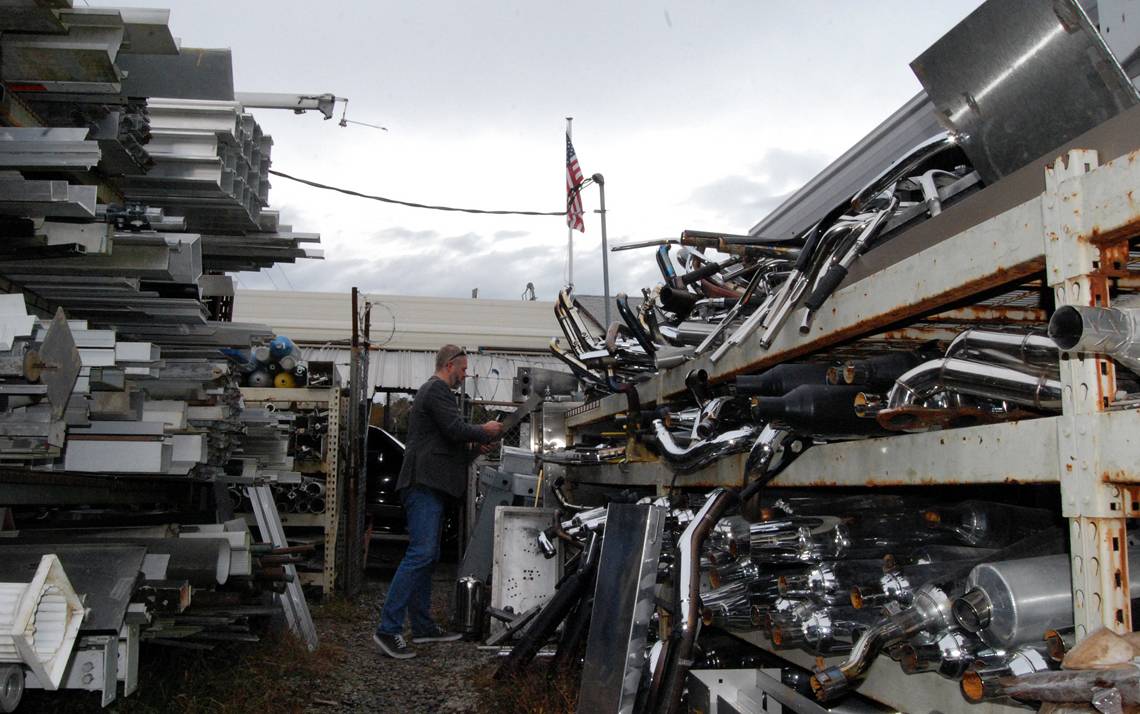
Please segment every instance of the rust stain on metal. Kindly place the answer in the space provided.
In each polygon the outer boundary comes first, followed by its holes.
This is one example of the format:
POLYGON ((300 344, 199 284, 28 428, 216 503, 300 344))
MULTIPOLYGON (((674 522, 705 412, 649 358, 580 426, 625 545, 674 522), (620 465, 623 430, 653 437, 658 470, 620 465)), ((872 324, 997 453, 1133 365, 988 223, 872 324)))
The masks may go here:
POLYGON ((1046 322, 1046 311, 1042 309, 1018 307, 998 307, 979 305, 962 307, 922 318, 928 322, 970 322, 997 323, 1046 322))
POLYGON ((1120 484, 1121 496, 1123 511, 1126 517, 1135 517, 1140 516, 1140 485, 1130 485, 1120 484))
POLYGON ((1098 226, 1093 226, 1087 236, 1078 236, 1078 240, 1085 240, 1094 245, 1099 245, 1133 237, 1140 234, 1140 215, 1132 214, 1124 224, 1104 231, 1098 226))
POLYGON ((1106 243, 1099 246, 1100 254, 1100 273, 1108 276, 1117 277, 1129 274, 1127 268, 1130 258, 1128 240, 1120 240, 1115 242, 1106 243))
POLYGON ((766 354, 753 362, 718 376, 717 382, 730 379, 740 374, 748 373, 814 352, 829 346, 881 331, 886 327, 933 311, 942 306, 951 304, 987 290, 1012 283, 1044 270, 1045 266, 1044 256, 1040 256, 1016 265, 998 268, 988 275, 956 286, 936 295, 905 305, 901 305, 861 320, 811 341, 800 344, 785 351, 766 354))
MULTIPOLYGON (((1129 486, 1125 482, 1136 481, 1136 473, 1123 469, 1116 470, 1108 470, 1101 472, 1100 477, 1101 482, 1110 483, 1118 486, 1122 491, 1122 498, 1131 497, 1133 502, 1140 500, 1140 486, 1129 486)), ((1140 508, 1136 508, 1137 514, 1140 517, 1140 508)))

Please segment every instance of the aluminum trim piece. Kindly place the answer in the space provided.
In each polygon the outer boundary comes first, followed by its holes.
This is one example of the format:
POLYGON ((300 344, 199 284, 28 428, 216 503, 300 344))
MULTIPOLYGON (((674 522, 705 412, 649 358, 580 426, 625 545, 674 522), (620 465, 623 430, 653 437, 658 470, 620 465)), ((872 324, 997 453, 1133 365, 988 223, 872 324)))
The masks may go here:
MULTIPOLYGON (((275 595, 275 599, 281 605, 291 630, 300 637, 310 651, 315 650, 319 644, 317 632, 304 596, 295 565, 287 564, 283 566, 288 580, 285 593, 275 595)), ((276 547, 287 547, 288 544, 270 487, 266 485, 246 487, 246 492, 252 506, 262 540, 270 542, 276 547)))
POLYGON ((665 509, 655 506, 610 503, 608 511, 605 535, 602 547, 578 705, 578 712, 633 712, 645 663, 647 630, 654 603, 655 585, 664 529, 665 509))

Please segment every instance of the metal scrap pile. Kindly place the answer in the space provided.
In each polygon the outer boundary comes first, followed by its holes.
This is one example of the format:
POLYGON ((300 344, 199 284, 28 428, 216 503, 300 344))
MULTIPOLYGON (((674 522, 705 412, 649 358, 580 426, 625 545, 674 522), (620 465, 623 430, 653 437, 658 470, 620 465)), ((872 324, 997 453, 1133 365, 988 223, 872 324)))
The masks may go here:
MULTIPOLYGON (((639 306, 618 295, 618 321, 601 325, 567 292, 554 308, 564 335, 550 346, 591 392, 594 402, 573 410, 572 444, 540 455, 546 463, 576 467, 578 484, 617 483, 640 462, 666 464, 676 485, 732 484, 740 490, 718 489, 690 513, 682 504, 644 504, 669 514, 675 554, 664 548, 652 574, 662 638, 646 656, 630 636, 622 703, 638 711, 678 711, 687 687, 690 706, 701 710, 698 676, 690 677, 705 625, 741 632, 765 649, 782 650, 812 673, 798 694, 754 680, 747 686, 796 711, 815 711, 861 686, 872 663, 890 657, 908 674, 932 672, 955 681, 969 703, 1006 698, 1080 704, 1080 711, 1118 711, 1137 702, 1132 646, 1120 637, 1105 667, 1126 665, 1101 678, 1090 671, 1054 672, 1073 643, 1088 636, 1087 620, 1074 631, 1074 609, 1121 631, 1129 627, 1128 605, 1080 589, 1082 577, 1100 578, 1126 600, 1140 593, 1126 578, 1138 561, 1119 552, 1128 535, 1120 503, 1093 512, 1071 504, 1114 487, 1112 473, 1067 483, 1081 457, 1063 455, 1035 472, 1061 482, 1062 508, 1051 491, 1047 510, 947 497, 947 490, 911 496, 817 494, 776 500, 765 488, 806 451, 821 443, 871 441, 816 450, 804 469, 791 469, 784 484, 926 485, 898 474, 924 472, 917 460, 947 458, 951 466, 931 483, 955 487, 974 479, 954 473, 952 438, 903 438, 899 435, 1061 415, 1081 421, 1083 404, 1095 401, 1095 413, 1132 410, 1140 397, 1140 303, 1134 292, 1137 262, 1134 217, 1101 247, 1098 228, 1044 225, 1017 236, 1007 223, 1016 206, 1036 218, 1037 207, 1082 214, 1076 192, 1058 198, 1057 185, 1096 166, 1096 153, 1083 147, 1110 119, 1140 104, 1140 94, 1077 3, 986 3, 911 64, 925 91, 796 194, 748 236, 685 230, 679 238, 620 247, 655 246, 663 284, 643 290, 639 306), (964 268, 939 247, 964 236, 961 245, 1029 246, 1014 276, 1000 258, 986 271, 964 268), (950 127, 886 163, 879 151, 911 121, 950 127), (1086 517, 1097 539, 1125 563, 1108 566, 1076 549, 1086 517), (1073 115, 1055 105, 1064 87, 1083 94, 1073 115), (1072 519, 1073 556, 1060 519, 1061 510, 1072 519), (963 64, 966 46, 980 53, 963 64)), ((559 538, 579 541, 579 573, 589 573, 595 538, 628 539, 631 534, 613 531, 613 503, 607 512, 585 511, 555 530, 559 538)), ((1112 439, 1057 418, 1059 430, 1094 450, 1112 439)))
POLYGON ((43 610, 26 637, 3 657, 0 710, 12 711, 25 687, 101 690, 104 703, 136 687, 139 641, 206 649, 221 641, 257 639, 249 619, 282 612, 311 648, 316 645, 295 566, 313 553, 312 545, 292 546, 285 540, 268 484, 282 484, 281 499, 302 492, 308 512, 323 511, 321 478, 301 475, 298 461, 320 461, 326 445, 320 428, 303 444, 293 443, 294 412, 245 405, 239 385, 244 370, 225 353, 266 354, 282 387, 304 384, 304 365, 287 339, 279 349, 269 327, 230 322, 234 283, 224 271, 255 270, 320 254, 302 247, 320 236, 291 231, 267 205, 271 140, 234 98, 230 52, 181 49, 167 26, 169 11, 70 7, 70 1, 17 0, 0 14, 0 238, 0 406, 0 449, 5 470, 0 525, 8 536, 0 546, 0 587, 18 593, 0 608, 0 622, 43 610), (233 517, 226 488, 238 490, 260 535, 253 537, 245 519, 233 517))
POLYGON ((621 391, 622 384, 637 383, 639 377, 708 353, 714 364, 756 332, 761 350, 771 348, 783 330, 810 332, 813 319, 861 256, 884 244, 908 228, 977 190, 982 182, 957 143, 943 133, 897 160, 888 170, 797 237, 780 240, 685 230, 679 239, 629 245, 618 249, 657 245, 656 258, 664 283, 643 291, 644 299, 635 311, 623 294, 616 299, 621 321, 607 326, 604 338, 595 337, 570 294, 561 294, 555 313, 567 339, 568 349, 557 339, 551 347, 587 385, 599 391, 621 391), (675 243, 683 246, 677 257, 683 270, 679 271, 669 251, 675 243), (785 326, 792 314, 798 315, 795 328, 785 326))

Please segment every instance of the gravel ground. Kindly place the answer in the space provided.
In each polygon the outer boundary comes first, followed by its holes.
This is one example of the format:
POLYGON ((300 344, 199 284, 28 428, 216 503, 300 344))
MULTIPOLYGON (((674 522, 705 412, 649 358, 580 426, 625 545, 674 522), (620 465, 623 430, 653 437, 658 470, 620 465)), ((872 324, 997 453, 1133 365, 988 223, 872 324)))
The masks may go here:
MULTIPOLYGON (((475 678, 493 662, 495 656, 478 650, 476 643, 465 641, 412 645, 418 656, 410 660, 394 660, 381 654, 371 639, 393 569, 370 570, 366 590, 349 605, 338 609, 335 617, 324 617, 321 608, 315 608, 316 623, 322 646, 344 651, 339 664, 325 677, 304 707, 305 712, 352 712, 375 711, 412 712, 476 712, 479 693, 475 678)), ((438 566, 433 581, 433 613, 442 625, 448 621, 455 580, 455 565, 443 563, 438 566)))

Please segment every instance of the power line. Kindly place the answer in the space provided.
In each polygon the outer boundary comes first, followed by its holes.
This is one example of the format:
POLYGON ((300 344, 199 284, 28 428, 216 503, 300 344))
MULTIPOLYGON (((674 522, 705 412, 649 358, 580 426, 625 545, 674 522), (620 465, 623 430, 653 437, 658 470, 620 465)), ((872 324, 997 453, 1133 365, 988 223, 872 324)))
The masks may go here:
POLYGON ((566 211, 551 212, 496 210, 473 209, 424 204, 399 200, 367 194, 344 188, 336 187, 297 177, 275 170, 269 169, 270 174, 316 188, 333 191, 348 195, 387 203, 432 210, 481 214, 504 215, 547 216, 566 216, 566 211))
POLYGON ((284 277, 290 289, 295 291, 296 289, 291 280, 285 271, 281 263, 275 263, 274 266, 277 267, 282 276, 284 277))

